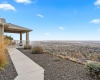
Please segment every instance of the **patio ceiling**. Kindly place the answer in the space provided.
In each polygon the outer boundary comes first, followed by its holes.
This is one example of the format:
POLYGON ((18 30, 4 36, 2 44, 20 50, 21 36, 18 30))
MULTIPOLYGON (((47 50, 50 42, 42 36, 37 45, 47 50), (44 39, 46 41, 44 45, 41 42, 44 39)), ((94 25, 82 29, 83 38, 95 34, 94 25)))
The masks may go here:
MULTIPOLYGON (((13 33, 24 33, 32 31, 31 29, 25 28, 11 23, 4 23, 4 28, 4 32, 13 33)), ((3 24, 3 23, 0 23, 1 27, 3 24)))

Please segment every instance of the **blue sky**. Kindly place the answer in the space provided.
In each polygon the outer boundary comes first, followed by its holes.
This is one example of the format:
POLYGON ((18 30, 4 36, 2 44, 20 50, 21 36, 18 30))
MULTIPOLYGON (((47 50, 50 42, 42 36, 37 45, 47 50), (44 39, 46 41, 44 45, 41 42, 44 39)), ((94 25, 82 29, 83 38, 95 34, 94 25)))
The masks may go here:
MULTIPOLYGON (((30 40, 100 40, 100 0, 0 0, 0 17, 1 17, 5 18, 8 23, 12 23, 15 24, 35 30, 31 32, 30 33, 30 40)), ((5 34, 10 35, 15 38, 13 39, 19 40, 19 34, 5 34)), ((25 41, 25 34, 23 34, 23 38, 25 41)))

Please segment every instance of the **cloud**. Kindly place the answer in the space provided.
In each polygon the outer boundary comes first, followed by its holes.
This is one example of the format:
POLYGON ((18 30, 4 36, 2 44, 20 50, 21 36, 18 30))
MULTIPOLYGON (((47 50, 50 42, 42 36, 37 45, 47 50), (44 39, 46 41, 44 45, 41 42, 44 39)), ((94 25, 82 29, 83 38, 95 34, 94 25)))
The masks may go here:
POLYGON ((99 24, 100 23, 100 19, 94 19, 90 21, 90 23, 99 24))
POLYGON ((48 33, 44 33, 48 36, 51 34, 47 32, 48 33))
POLYGON ((16 11, 16 10, 12 5, 7 3, 2 3, 4 4, 0 4, 0 9, 7 10, 11 10, 16 11))
POLYGON ((30 4, 31 2, 31 0, 15 0, 17 3, 21 3, 30 4))
POLYGON ((64 30, 64 27, 59 27, 60 30, 64 30))
POLYGON ((40 14, 35 15, 42 18, 44 18, 44 16, 40 14))
POLYGON ((96 6, 100 6, 100 0, 95 0, 97 1, 93 4, 96 6))

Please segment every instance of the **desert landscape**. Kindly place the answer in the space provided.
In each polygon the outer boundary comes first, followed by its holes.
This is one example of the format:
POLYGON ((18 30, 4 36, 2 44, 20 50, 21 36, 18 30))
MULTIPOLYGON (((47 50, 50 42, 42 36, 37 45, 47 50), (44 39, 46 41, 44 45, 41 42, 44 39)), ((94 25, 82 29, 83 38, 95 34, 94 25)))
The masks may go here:
POLYGON ((100 41, 35 41, 30 43, 33 43, 31 45, 35 46, 39 46, 43 47, 44 51, 54 54, 60 55, 67 56, 75 58, 79 58, 83 59, 96 61, 100 61, 100 41))

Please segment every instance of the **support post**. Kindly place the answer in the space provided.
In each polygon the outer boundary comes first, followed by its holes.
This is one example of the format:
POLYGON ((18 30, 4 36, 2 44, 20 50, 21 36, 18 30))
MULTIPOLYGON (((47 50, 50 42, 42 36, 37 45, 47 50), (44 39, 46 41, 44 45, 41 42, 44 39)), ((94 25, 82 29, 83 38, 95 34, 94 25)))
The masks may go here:
POLYGON ((2 30, 2 34, 4 37, 4 25, 3 23, 2 30))
POLYGON ((0 24, 0 37, 2 34, 2 26, 0 24))
POLYGON ((4 43, 4 24, 0 25, 0 36, 2 37, 2 41, 0 42, 4 43))
POLYGON ((3 36, 4 36, 4 24, 0 26, 0 35, 3 36))
POLYGON ((29 32, 26 32, 26 45, 29 45, 29 32))
POLYGON ((20 33, 20 43, 22 43, 22 33, 20 33))
POLYGON ((22 41, 22 33, 20 31, 20 41, 19 45, 22 46, 23 46, 22 41))

